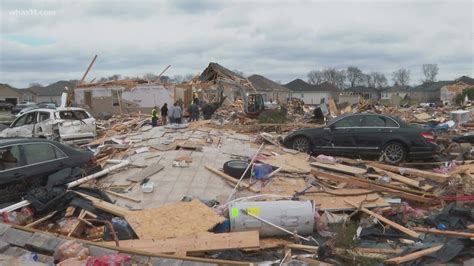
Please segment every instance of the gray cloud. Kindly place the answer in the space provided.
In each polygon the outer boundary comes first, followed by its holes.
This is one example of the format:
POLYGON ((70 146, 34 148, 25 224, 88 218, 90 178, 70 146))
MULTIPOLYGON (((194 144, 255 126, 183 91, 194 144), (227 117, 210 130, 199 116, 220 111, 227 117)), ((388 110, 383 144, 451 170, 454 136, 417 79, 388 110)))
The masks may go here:
POLYGON ((47 83, 62 79, 76 79, 80 77, 94 54, 100 55, 89 77, 89 79, 118 73, 124 76, 135 76, 150 72, 158 73, 168 64, 172 65, 167 75, 197 73, 203 70, 209 62, 218 62, 231 69, 238 69, 247 74, 259 73, 281 82, 288 82, 295 78, 305 78, 308 71, 325 67, 345 68, 349 65, 357 65, 366 72, 379 71, 389 74, 400 67, 411 68, 414 83, 421 79, 421 65, 425 63, 438 63, 440 67, 439 79, 452 79, 465 74, 474 76, 473 55, 473 3, 469 1, 306 1, 185 1, 5 1, 1 1, 0 80, 20 87, 36 81, 47 83), (29 8, 56 11, 56 15, 50 17, 32 16, 11 16, 8 11, 29 8), (35 42, 35 38, 39 40, 52 40, 47 43, 35 42), (29 42, 18 42, 30 38, 29 42), (13 34, 22 38, 12 38, 13 34))

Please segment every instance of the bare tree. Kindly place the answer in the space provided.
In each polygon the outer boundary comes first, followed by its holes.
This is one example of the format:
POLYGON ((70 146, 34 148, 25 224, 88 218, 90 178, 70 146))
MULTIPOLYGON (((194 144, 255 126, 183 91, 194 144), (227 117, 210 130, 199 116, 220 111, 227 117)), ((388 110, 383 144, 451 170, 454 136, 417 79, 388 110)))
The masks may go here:
POLYGON ((386 77, 384 74, 377 72, 371 72, 370 75, 372 77, 373 83, 373 87, 380 88, 386 87, 388 84, 388 82, 386 77))
POLYGON ((113 80, 118 80, 122 77, 121 76, 120 74, 115 74, 113 75, 109 77, 108 76, 108 80, 112 81, 113 80))
POLYGON ((351 87, 353 87, 361 83, 364 83, 364 79, 365 79, 363 72, 358 68, 354 66, 349 66, 346 71, 346 77, 349 82, 351 87))
POLYGON ((29 83, 29 88, 34 87, 42 87, 42 84, 41 84, 37 82, 31 82, 33 83, 29 83))
POLYGON ((393 81, 401 86, 407 86, 409 82, 410 78, 410 71, 406 69, 402 68, 392 73, 392 79, 393 81))
POLYGON ((307 75, 308 79, 308 83, 311 84, 319 85, 320 84, 323 82, 323 75, 322 71, 318 70, 311 70, 307 75))
POLYGON ((244 74, 245 73, 236 69, 234 69, 233 72, 245 78, 246 78, 246 75, 244 74))
POLYGON ((147 73, 143 75, 143 79, 149 81, 156 81, 158 78, 158 76, 152 73, 147 73))
POLYGON ((174 81, 178 84, 183 82, 183 76, 181 75, 175 75, 173 78, 174 81))
POLYGON ((375 81, 373 76, 369 74, 363 74, 361 78, 361 82, 360 83, 368 87, 375 87, 375 81))
POLYGON ((185 82, 191 81, 194 77, 194 75, 192 74, 186 74, 183 79, 184 83, 185 82))
POLYGON ((434 82, 438 73, 439 69, 437 64, 423 64, 422 68, 425 78, 424 82, 434 82))
POLYGON ((338 70, 334 68, 327 68, 323 70, 322 69, 323 80, 326 82, 328 82, 338 87, 339 88, 343 88, 344 86, 344 82, 346 78, 345 75, 345 71, 343 70, 338 70))

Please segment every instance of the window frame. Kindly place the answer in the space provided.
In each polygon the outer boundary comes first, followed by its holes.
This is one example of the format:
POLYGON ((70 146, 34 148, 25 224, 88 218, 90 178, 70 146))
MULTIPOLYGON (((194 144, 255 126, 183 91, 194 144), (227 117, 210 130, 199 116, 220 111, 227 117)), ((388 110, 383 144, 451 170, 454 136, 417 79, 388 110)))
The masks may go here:
POLYGON ((70 157, 55 145, 51 143, 47 142, 31 142, 29 143, 24 143, 18 144, 20 147, 23 154, 23 159, 24 161, 22 166, 20 167, 27 167, 45 163, 52 162, 59 160, 62 160, 66 158, 68 158, 70 157), (26 155, 24 152, 24 146, 26 145, 30 145, 32 144, 46 144, 52 146, 55 150, 55 155, 57 155, 57 151, 59 150, 64 156, 64 157, 52 159, 53 160, 48 160, 40 162, 29 164, 28 164, 27 160, 26 155))
POLYGON ((10 145, 0 146, 0 149, 16 146, 18 148, 19 156, 19 165, 15 167, 7 169, 1 170, 0 169, 0 173, 2 173, 15 170, 23 167, 24 163, 23 153, 22 149, 21 144, 8 144, 10 145))

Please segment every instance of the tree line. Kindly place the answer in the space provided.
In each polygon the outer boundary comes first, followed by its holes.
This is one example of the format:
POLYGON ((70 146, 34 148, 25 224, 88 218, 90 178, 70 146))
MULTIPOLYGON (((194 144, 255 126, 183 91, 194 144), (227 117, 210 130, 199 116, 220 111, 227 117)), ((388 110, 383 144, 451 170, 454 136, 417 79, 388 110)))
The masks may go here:
MULTIPOLYGON (((364 86, 378 88, 383 88, 388 86, 388 80, 384 73, 376 72, 364 73, 359 67, 354 66, 350 66, 345 69, 327 68, 319 70, 311 70, 307 75, 307 81, 311 84, 318 85, 324 82, 328 82, 340 88, 360 86, 364 86)), ((410 79, 410 70, 402 68, 391 73, 391 78, 394 85, 408 86, 410 79)), ((421 82, 435 82, 439 69, 437 64, 423 64, 422 67, 424 78, 421 82)))

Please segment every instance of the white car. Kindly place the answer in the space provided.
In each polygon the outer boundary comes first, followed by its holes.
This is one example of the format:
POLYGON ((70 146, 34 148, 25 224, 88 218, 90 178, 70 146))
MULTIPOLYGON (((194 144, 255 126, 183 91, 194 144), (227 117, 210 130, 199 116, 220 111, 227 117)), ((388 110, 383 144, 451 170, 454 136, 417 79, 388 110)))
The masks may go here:
POLYGON ((55 109, 39 108, 28 111, 14 120, 12 124, 7 128, 0 132, 0 137, 31 137, 58 140, 65 143, 74 143, 78 144, 87 143, 95 139, 97 135, 96 130, 96 121, 87 111, 81 108, 69 107, 55 109))

